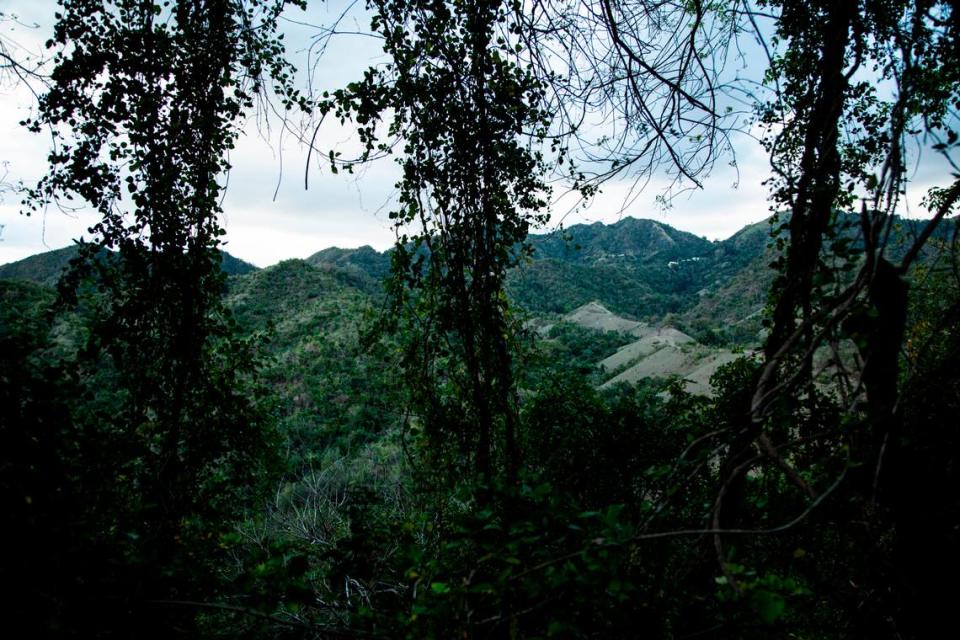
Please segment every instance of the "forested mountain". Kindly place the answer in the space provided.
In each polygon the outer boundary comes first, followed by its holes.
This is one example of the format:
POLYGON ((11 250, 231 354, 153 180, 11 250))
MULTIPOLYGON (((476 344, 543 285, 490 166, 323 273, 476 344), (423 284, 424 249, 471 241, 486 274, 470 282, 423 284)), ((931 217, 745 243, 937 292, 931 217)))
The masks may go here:
POLYGON ((679 314, 695 305, 702 294, 724 284, 762 252, 768 237, 768 225, 760 223, 759 227, 766 227, 758 242, 743 242, 742 237, 750 228, 725 241, 711 242, 654 221, 626 218, 615 224, 573 225, 562 232, 543 236, 531 235, 531 243, 534 248, 534 261, 520 266, 511 275, 507 288, 522 306, 532 311, 565 313, 596 299, 614 311, 649 321, 658 321, 668 314, 679 314))
POLYGON ((55 286, 64 270, 78 254, 77 246, 69 246, 63 248, 39 254, 6 264, 0 265, 0 278, 7 279, 29 281, 49 287, 55 286))
MULTIPOLYGON (((615 224, 575 225, 561 232, 531 236, 533 259, 514 269, 509 290, 528 314, 546 319, 594 302, 659 327, 672 304, 674 310, 691 310, 700 298, 689 291, 693 286, 706 286, 709 272, 715 287, 728 281, 723 275, 731 273, 745 281, 764 281, 757 271, 768 267, 759 261, 766 243, 765 224, 750 226, 724 242, 710 242, 655 221, 626 218, 615 224), (741 238, 749 232, 755 240, 748 244, 741 238), (686 270, 686 280, 677 274, 686 270)), ((274 326, 279 344, 289 348, 293 329, 300 337, 324 332, 324 322, 361 324, 364 313, 373 313, 383 293, 383 282, 390 270, 390 252, 379 252, 369 247, 348 250, 334 247, 320 251, 305 260, 288 260, 261 270, 224 252, 221 267, 230 277, 227 302, 244 331, 259 331, 274 326)), ((76 247, 66 247, 0 266, 0 278, 31 281, 53 287, 64 269, 77 254, 76 247)), ((717 332, 723 328, 706 319, 706 330, 717 332)), ((756 311, 756 302, 745 314, 756 311)))
MULTIPOLYGON (((614 312, 657 323, 670 312, 699 332, 720 331, 727 323, 727 315, 743 318, 762 308, 764 286, 773 277, 762 257, 768 240, 769 224, 761 223, 747 227, 725 241, 711 242, 656 221, 626 217, 614 224, 575 225, 552 233, 530 235, 534 258, 516 267, 509 276, 508 291, 520 306, 532 314, 554 313, 563 314, 596 300, 614 312), (723 304, 723 311, 714 309, 715 304, 723 304), (723 303, 706 303, 715 297, 723 303), (740 284, 728 287, 735 277, 740 284)), ((304 261, 371 295, 383 294, 382 282, 390 270, 390 252, 379 252, 368 246, 352 249, 330 248, 319 251, 304 261)), ((52 287, 77 251, 73 246, 0 266, 0 278, 28 280, 52 287)), ((256 267, 224 252, 222 270, 229 275, 242 275, 254 271, 256 267)), ((736 334, 743 342, 757 339, 754 325, 752 335, 736 334)))
POLYGON ((233 256, 225 251, 220 251, 221 257, 220 267, 223 273, 230 275, 242 275, 256 271, 258 267, 252 264, 233 256))
MULTIPOLYGON (((530 235, 533 256, 510 272, 506 289, 519 306, 532 315, 566 314, 590 302, 598 302, 613 312, 654 324, 667 323, 688 331, 700 341, 715 345, 753 346, 759 344, 762 313, 775 272, 771 267, 777 253, 770 248, 770 225, 767 220, 746 226, 729 238, 712 242, 653 220, 627 217, 613 224, 577 224, 551 233, 530 235)), ((342 285, 375 297, 383 295, 383 282, 390 270, 390 251, 379 252, 368 246, 354 249, 326 248, 312 255, 302 263, 317 267, 342 285)), ((52 287, 78 250, 68 247, 0 266, 0 278, 26 280, 52 287)), ((280 318, 287 302, 268 287, 242 296, 259 313, 280 318)), ((891 257, 901 257, 920 230, 919 220, 899 220, 889 243, 891 257)), ((233 276, 249 274, 258 268, 223 251, 221 267, 226 274, 233 276)), ((855 216, 842 226, 852 245, 857 246, 859 230, 855 216)), ((324 288, 315 282, 300 284, 300 295, 319 295, 324 288)), ((948 231, 939 230, 926 250, 935 254, 937 243, 948 240, 948 231)), ((271 278, 293 270, 298 261, 288 261, 282 269, 270 269, 271 278)), ((239 318, 254 312, 241 305, 239 318)), ((279 291, 292 291, 296 288, 279 283, 279 291)))
POLYGON ((396 382, 390 378, 391 364, 384 346, 368 339, 365 334, 372 331, 380 308, 382 295, 373 295, 363 287, 374 279, 368 273, 358 280, 356 271, 317 267, 303 260, 288 260, 250 274, 230 279, 226 302, 245 335, 258 334, 266 337, 265 353, 266 359, 261 379, 277 394, 281 430, 287 435, 298 456, 314 457, 321 451, 350 449, 380 434, 395 422, 396 382))
MULTIPOLYGON (((778 253, 770 248, 770 221, 750 224, 725 240, 709 241, 652 220, 626 217, 614 224, 579 224, 546 234, 530 234, 532 257, 509 272, 506 291, 524 309, 533 314, 564 314, 595 300, 614 312, 656 324, 670 316, 669 321, 711 344, 755 345, 760 343, 761 316, 776 271, 771 267, 778 253)), ((376 281, 389 271, 389 252, 379 253, 367 246, 359 249, 326 249, 308 258, 312 264, 340 268, 360 279, 368 291, 379 291, 376 281)), ((891 258, 901 257, 921 229, 920 220, 899 220, 892 232, 889 244, 891 258)), ((839 226, 842 235, 855 248, 863 245, 856 216, 847 216, 839 226)), ((926 249, 936 254, 938 243, 948 241, 949 230, 939 229, 926 249)))
POLYGON ((583 264, 594 264, 607 261, 624 262, 638 261, 647 262, 655 258, 668 262, 700 256, 708 252, 713 244, 705 239, 656 221, 626 216, 612 224, 597 222, 590 224, 576 224, 548 234, 532 234, 529 238, 535 250, 537 260, 554 259, 583 264))
MULTIPOLYGON (((387 311, 383 306, 383 281, 389 270, 390 254, 364 247, 352 250, 332 248, 318 252, 306 260, 288 260, 262 270, 224 253, 222 267, 230 276, 225 301, 244 335, 266 337, 265 366, 260 379, 277 395, 280 426, 297 451, 307 456, 334 446, 349 448, 378 434, 394 421, 391 406, 400 402, 395 381, 387 374, 400 356, 363 338, 387 311)), ((567 230, 569 241, 554 234, 533 237, 534 260, 516 269, 514 286, 536 273, 552 274, 536 282, 537 300, 550 301, 524 309, 537 322, 543 350, 555 367, 588 372, 597 386, 677 376, 690 380, 687 389, 700 394, 709 391, 708 379, 718 365, 729 361, 729 351, 704 346, 669 325, 673 321, 648 309, 643 322, 619 317, 602 305, 618 310, 636 308, 639 303, 628 296, 642 289, 657 309, 665 306, 664 299, 675 295, 673 272, 677 267, 660 268, 666 264, 696 257, 712 265, 715 257, 751 264, 742 254, 757 250, 758 243, 725 251, 726 243, 712 243, 652 221, 628 218, 614 225, 578 225, 567 230), (569 268, 579 281, 555 280, 569 268), (589 303, 574 309, 583 298, 589 303)), ((5 285, 4 299, 31 318, 50 305, 59 273, 78 252, 72 247, 42 254, 0 267, 0 273, 12 280, 44 283, 41 287, 5 285)), ((715 337, 724 333, 723 325, 707 326, 705 335, 715 337)), ((752 281, 756 274, 748 273, 741 278, 752 281)))
MULTIPOLYGON (((63 248, 41 253, 10 263, 0 265, 0 279, 21 280, 29 281, 49 287, 54 287, 71 261, 79 255, 79 245, 72 245, 63 248)), ((220 267, 226 275, 241 275, 255 271, 257 267, 222 250, 220 267)))
MULTIPOLYGON (((614 312, 657 323, 668 314, 682 315, 682 321, 702 332, 721 331, 727 322, 714 322, 713 306, 701 305, 702 298, 722 289, 739 275, 742 282, 749 282, 752 293, 741 294, 738 286, 720 296, 727 301, 726 310, 743 318, 760 310, 765 302, 756 292, 772 279, 769 268, 762 258, 769 237, 769 224, 762 222, 745 228, 727 240, 712 242, 653 220, 626 217, 613 224, 580 224, 546 234, 531 234, 532 259, 521 263, 509 273, 507 291, 520 307, 533 314, 553 313, 564 314, 592 301, 598 301, 614 312)), ((375 282, 385 276, 390 267, 389 252, 379 253, 367 246, 357 249, 325 249, 307 259, 309 263, 341 269, 362 280, 367 290, 376 290, 375 282)), ((755 341, 758 324, 724 338, 747 342, 755 341)))
MULTIPOLYGON (((770 264, 776 254, 769 249, 769 222, 749 225, 726 240, 711 242, 657 222, 629 217, 613 224, 576 225, 553 233, 532 235, 533 258, 512 270, 508 291, 528 316, 556 366, 588 372, 598 387, 680 377, 689 393, 710 393, 710 377, 719 367, 734 360, 742 348, 760 345, 762 312, 774 274, 770 264)), ((384 281, 390 270, 390 252, 378 252, 368 246, 355 249, 327 248, 304 260, 288 260, 260 270, 224 252, 222 269, 231 276, 226 303, 245 335, 268 335, 269 363, 262 378, 278 395, 284 432, 310 450, 369 437, 390 422, 387 398, 393 385, 384 373, 386 351, 361 347, 364 336, 387 310, 383 307, 384 281)), ((75 248, 65 248, 0 267, 0 275, 54 286, 61 269, 77 254, 75 248)), ((27 291, 8 287, 4 295, 11 297, 27 291)), ((51 295, 38 290, 34 295, 47 302, 51 295)))

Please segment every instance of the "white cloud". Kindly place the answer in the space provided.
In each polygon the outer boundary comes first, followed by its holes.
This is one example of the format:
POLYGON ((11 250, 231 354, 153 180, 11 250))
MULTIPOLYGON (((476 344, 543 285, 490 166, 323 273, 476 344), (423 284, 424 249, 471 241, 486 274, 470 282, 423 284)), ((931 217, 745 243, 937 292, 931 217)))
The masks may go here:
POLYGON ((584 210, 569 212, 574 200, 570 197, 562 198, 554 208, 553 225, 561 221, 567 226, 578 223, 615 222, 625 216, 654 219, 679 229, 712 239, 723 239, 732 235, 744 226, 768 217, 768 189, 762 184, 770 175, 769 162, 761 146, 751 137, 739 135, 736 140, 736 168, 730 164, 731 158, 720 158, 711 175, 704 180, 703 189, 691 189, 668 198, 669 206, 665 208, 656 198, 669 192, 670 180, 660 175, 640 184, 643 188, 638 191, 633 179, 621 179, 605 184, 601 192, 584 210))
MULTIPOLYGON (((391 160, 381 161, 355 176, 330 174, 323 159, 314 157, 309 177, 310 190, 304 190, 305 150, 290 133, 282 135, 274 122, 267 141, 253 118, 231 159, 233 167, 224 203, 227 251, 263 267, 289 257, 305 257, 325 247, 371 245, 381 250, 391 244, 393 235, 387 213, 399 170, 391 160)), ((554 209, 553 223, 612 222, 626 215, 651 218, 711 239, 727 238, 745 225, 768 216, 767 189, 761 184, 769 175, 769 162, 762 148, 746 135, 735 140, 739 174, 722 160, 700 190, 677 195, 665 211, 655 200, 665 190, 667 180, 654 177, 638 197, 630 199, 632 183, 624 180, 609 183, 587 208, 565 216, 573 200, 561 199, 554 209)), ((70 216, 54 211, 26 218, 18 213, 19 198, 13 195, 0 205, 0 225, 5 225, 0 246, 0 264, 64 245, 84 234, 96 217, 86 212, 70 216)), ((45 168, 48 138, 30 133, 16 124, 30 113, 34 97, 22 87, 0 87, 0 161, 9 162, 10 178, 30 183, 41 176, 45 168)), ((358 77, 364 68, 377 62, 379 53, 375 41, 359 37, 345 37, 334 42, 315 74, 315 89, 332 89, 358 77)), ((303 70, 316 29, 308 24, 327 24, 341 12, 339 3, 311 3, 307 14, 293 13, 292 18, 307 25, 287 22, 284 27, 291 59, 303 70)), ((38 53, 48 35, 56 3, 52 0, 7 0, 3 10, 19 12, 24 22, 40 23, 41 29, 18 28, 15 35, 24 46, 38 53)), ((928 215, 917 205, 926 186, 944 182, 949 168, 925 159, 915 174, 917 187, 911 191, 909 214, 919 216, 928 215)), ((346 153, 357 150, 346 129, 328 121, 318 135, 317 148, 325 150, 336 146, 346 153)), ((364 27, 362 12, 345 25, 349 29, 364 27)))
MULTIPOLYGON (((264 267, 288 257, 305 257, 330 245, 355 246, 369 244, 383 250, 392 243, 393 236, 384 206, 399 175, 391 161, 377 163, 356 176, 330 174, 325 163, 315 156, 309 177, 310 189, 304 190, 305 148, 271 120, 269 130, 252 117, 230 159, 233 165, 224 202, 227 250, 264 267)), ((24 216, 19 213, 19 196, 10 193, 0 205, 0 264, 66 245, 87 233, 87 228, 97 220, 95 214, 83 211, 67 215, 53 209, 41 215, 24 216)), ((36 101, 26 87, 15 85, 0 88, 0 162, 7 162, 8 180, 32 185, 45 173, 49 138, 27 131, 17 123, 30 115, 36 101)), ((329 47, 327 60, 337 60, 318 69, 315 87, 319 90, 336 88, 353 79, 375 60, 378 50, 369 39, 342 38, 329 47)), ((2 9, 19 15, 23 23, 41 25, 37 30, 17 26, 14 36, 23 47, 39 54, 49 33, 56 4, 53 0, 14 0, 2 9)), ((306 65, 306 57, 316 28, 287 22, 284 27, 290 55, 302 70, 306 65)), ((343 148, 345 154, 351 150, 346 129, 329 122, 316 140, 318 149, 343 148)), ((294 13, 291 17, 304 23, 323 24, 340 14, 334 3, 311 3, 307 14, 294 13)))

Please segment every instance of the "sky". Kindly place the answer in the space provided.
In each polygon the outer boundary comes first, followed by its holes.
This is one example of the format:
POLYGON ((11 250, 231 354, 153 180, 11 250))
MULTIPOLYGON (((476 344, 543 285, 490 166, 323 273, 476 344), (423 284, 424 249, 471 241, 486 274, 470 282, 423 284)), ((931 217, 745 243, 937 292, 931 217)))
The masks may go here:
MULTIPOLYGON (((307 150, 292 134, 250 118, 231 158, 232 167, 224 200, 225 250, 262 268, 288 258, 304 258, 329 246, 350 247, 369 245, 381 250, 393 244, 394 234, 388 214, 399 172, 392 160, 377 162, 355 175, 333 174, 315 162, 309 171, 309 188, 303 188, 307 150)), ((768 159, 759 144, 746 134, 735 135, 736 169, 727 158, 721 159, 701 189, 675 196, 666 210, 656 201, 669 184, 664 176, 654 176, 640 194, 632 192, 633 180, 610 181, 586 208, 570 213, 570 198, 559 198, 552 209, 551 229, 561 222, 567 226, 582 222, 614 222, 625 216, 654 219, 712 240, 727 238, 746 225, 768 216, 767 191, 762 182, 770 175, 768 159)), ((85 235, 98 216, 88 211, 64 212, 53 208, 27 217, 21 211, 20 196, 7 192, 0 195, 0 264, 68 245, 85 235)), ((35 99, 25 87, 0 82, 0 179, 32 185, 45 172, 48 140, 17 125, 34 109, 35 99)), ((360 37, 344 37, 335 41, 313 74, 319 88, 337 88, 359 77, 364 69, 382 59, 374 41, 360 37)), ((18 15, 19 24, 3 22, 4 36, 22 48, 21 53, 42 54, 44 41, 50 36, 56 0, 0 0, 0 12, 18 15)), ((309 25, 328 24, 341 12, 342 3, 310 0, 307 12, 292 11, 283 25, 290 58, 301 69, 306 66, 309 46, 318 29, 309 25)), ((349 131, 328 123, 319 132, 316 148, 350 148, 349 131)), ((917 173, 917 183, 935 182, 942 169, 924 164, 917 173)))

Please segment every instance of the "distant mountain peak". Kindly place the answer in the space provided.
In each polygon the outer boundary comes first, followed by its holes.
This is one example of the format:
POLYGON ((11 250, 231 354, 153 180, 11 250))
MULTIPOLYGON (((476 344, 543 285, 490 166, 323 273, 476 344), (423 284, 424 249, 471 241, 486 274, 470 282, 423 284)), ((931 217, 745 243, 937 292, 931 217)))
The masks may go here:
POLYGON ((648 219, 636 218, 628 216, 608 225, 601 222, 573 225, 565 228, 563 234, 530 235, 529 239, 538 258, 550 258, 589 263, 614 260, 644 261, 664 256, 668 259, 682 259, 707 254, 712 248, 712 243, 693 234, 675 229, 664 223, 648 219))
MULTIPOLYGON (((11 263, 0 265, 0 279, 27 281, 49 287, 55 287, 63 272, 69 265, 71 260, 78 255, 80 244, 74 244, 62 248, 40 253, 11 263)), ((225 251, 221 251, 221 269, 228 275, 241 275, 258 270, 256 266, 233 256, 225 251)))

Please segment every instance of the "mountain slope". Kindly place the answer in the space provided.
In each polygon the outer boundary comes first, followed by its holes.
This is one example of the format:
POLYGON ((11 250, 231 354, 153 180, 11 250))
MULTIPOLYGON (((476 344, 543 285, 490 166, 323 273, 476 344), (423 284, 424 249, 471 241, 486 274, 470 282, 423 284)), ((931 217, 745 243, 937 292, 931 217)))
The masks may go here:
POLYGON ((539 259, 553 259, 590 264, 607 261, 620 261, 677 260, 702 255, 711 249, 712 243, 695 235, 652 220, 626 217, 610 225, 599 223, 574 225, 561 232, 542 234, 532 234, 529 238, 539 259))
POLYGON ((620 346, 616 351, 595 364, 600 376, 600 389, 607 388, 623 383, 635 384, 646 379, 679 377, 685 380, 685 387, 688 392, 699 395, 711 395, 710 378, 720 367, 741 357, 732 351, 700 344, 694 338, 671 326, 653 326, 618 316, 595 300, 562 317, 560 321, 598 332, 614 331, 637 339, 620 346))
POLYGON ((227 276, 242 275, 257 271, 259 268, 254 265, 232 255, 224 251, 221 251, 221 269, 227 276))
POLYGON ((392 351, 384 341, 365 341, 369 320, 376 311, 376 300, 355 283, 351 274, 323 265, 318 267, 302 260, 289 260, 245 275, 230 278, 225 302, 232 311, 242 331, 248 334, 263 333, 268 336, 266 350, 269 356, 262 371, 262 380, 277 393, 280 423, 295 452, 319 451, 332 446, 347 450, 396 422, 395 408, 400 403, 393 395, 396 382, 391 375, 395 368, 392 351))
MULTIPOLYGON (((756 329, 712 335, 714 315, 751 315, 757 306, 752 289, 743 301, 736 297, 734 278, 745 268, 753 274, 742 279, 746 283, 769 282, 756 274, 770 270, 755 260, 764 253, 767 242, 768 224, 764 222, 749 226, 723 242, 712 242, 657 221, 627 217, 613 224, 574 225, 560 232, 530 235, 533 257, 509 272, 507 282, 508 295, 521 307, 533 314, 565 314, 592 301, 598 301, 617 313, 650 322, 658 322, 669 314, 677 314, 684 326, 716 341, 733 338, 748 342, 755 341, 756 329), (710 305, 699 306, 704 295, 711 292, 731 301, 723 310, 710 305)), ((389 275, 390 251, 379 252, 367 246, 354 249, 333 247, 317 252, 306 260, 310 265, 346 276, 351 285, 374 297, 383 293, 383 279, 389 275)))
MULTIPOLYGON (((10 263, 0 265, 0 279, 27 281, 49 287, 55 287, 62 273, 69 265, 70 261, 78 255, 80 245, 74 245, 38 254, 10 263)), ((258 267, 222 251, 221 269, 228 275, 241 275, 255 271, 258 267)))
POLYGON ((348 278, 338 273, 318 268, 302 260, 293 259, 229 280, 226 303, 243 329, 250 332, 263 330, 272 324, 283 337, 293 339, 294 335, 288 335, 296 326, 296 334, 331 330, 330 321, 342 322, 346 318, 355 319, 358 309, 369 303, 369 297, 350 283, 348 278))
POLYGON ((48 287, 55 287, 63 271, 69 264, 71 260, 77 256, 79 249, 78 245, 72 245, 67 247, 38 254, 0 266, 0 279, 24 281, 30 282, 48 287))
MULTIPOLYGON (((574 225, 561 232, 529 235, 529 242, 533 249, 533 259, 512 270, 508 277, 508 293, 522 307, 534 313, 565 313, 593 300, 599 300, 615 311, 645 319, 657 319, 668 313, 677 313, 696 303, 695 294, 703 285, 714 263, 714 254, 721 245, 655 221, 627 217, 613 224, 574 225)), ((328 248, 306 259, 310 264, 338 269, 351 274, 366 291, 380 291, 379 283, 389 272, 390 263, 389 252, 380 253, 367 246, 356 249, 328 248)), ((722 254, 728 264, 735 265, 739 261, 730 259, 747 250, 735 241, 722 254)))
POLYGON ((320 251, 307 258, 306 262, 318 268, 338 271, 345 275, 357 287, 372 295, 380 295, 383 291, 383 281, 389 275, 391 264, 390 251, 379 252, 367 245, 354 249, 344 249, 337 247, 331 247, 320 251))
POLYGON ((696 305, 704 289, 722 286, 762 251, 766 243, 766 224, 752 225, 724 242, 711 242, 656 221, 625 218, 614 224, 573 225, 562 234, 530 235, 530 242, 534 250, 533 260, 517 268, 508 278, 508 291, 519 305, 533 312, 565 313, 593 300, 598 300, 615 312, 649 321, 657 321, 668 314, 679 314, 696 305))

